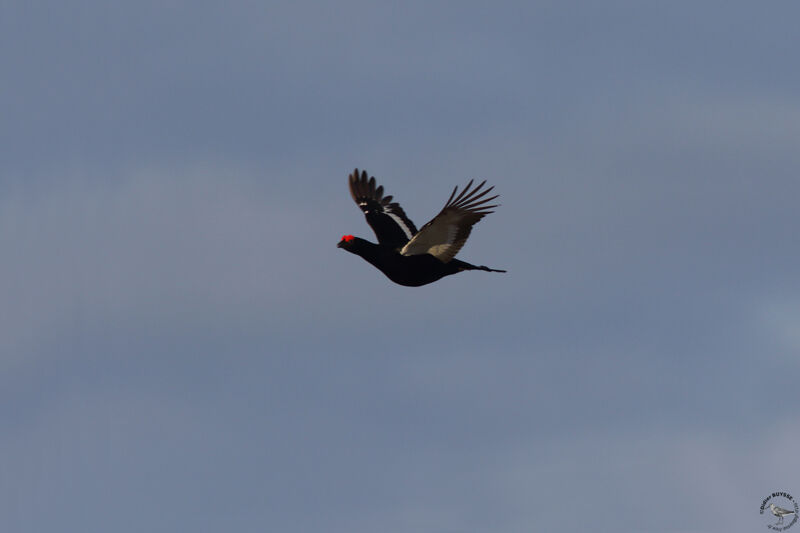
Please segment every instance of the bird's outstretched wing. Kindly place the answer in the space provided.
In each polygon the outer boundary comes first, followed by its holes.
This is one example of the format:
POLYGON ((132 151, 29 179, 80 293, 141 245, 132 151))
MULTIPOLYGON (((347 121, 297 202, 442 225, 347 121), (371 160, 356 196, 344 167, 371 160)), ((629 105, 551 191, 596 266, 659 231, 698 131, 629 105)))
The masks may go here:
POLYGON ((406 244, 417 232, 415 225, 406 215, 398 203, 392 201, 392 195, 383 196, 383 186, 376 187, 375 177, 368 177, 366 170, 361 172, 356 168, 353 173, 349 175, 349 187, 352 198, 364 213, 367 221, 375 233, 379 243, 397 246, 399 248, 406 244))
POLYGON ((449 262, 462 248, 471 232, 472 226, 498 205, 485 205, 499 196, 498 195, 482 198, 494 188, 492 187, 480 191, 486 182, 482 182, 470 191, 473 181, 471 180, 457 197, 458 187, 456 187, 441 212, 429 222, 423 226, 420 230, 401 250, 401 255, 410 255, 431 254, 443 262, 449 262))

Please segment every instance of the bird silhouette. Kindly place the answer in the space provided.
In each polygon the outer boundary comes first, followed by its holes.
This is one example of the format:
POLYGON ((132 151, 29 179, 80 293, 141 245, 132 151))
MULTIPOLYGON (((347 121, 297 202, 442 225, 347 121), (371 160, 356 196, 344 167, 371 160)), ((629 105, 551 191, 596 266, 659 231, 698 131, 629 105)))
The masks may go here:
POLYGON ((498 196, 485 197, 494 187, 483 189, 484 181, 472 189, 472 179, 459 195, 457 186, 442 210, 418 231, 415 226, 392 196, 383 196, 383 186, 376 187, 375 178, 356 168, 349 178, 349 187, 352 198, 365 215, 367 221, 377 236, 378 244, 350 235, 344 235, 337 246, 362 258, 377 268, 393 282, 406 286, 419 286, 434 282, 443 277, 467 270, 480 270, 490 272, 506 272, 501 270, 475 265, 456 259, 456 255, 464 245, 475 224, 498 205, 486 205, 498 196))

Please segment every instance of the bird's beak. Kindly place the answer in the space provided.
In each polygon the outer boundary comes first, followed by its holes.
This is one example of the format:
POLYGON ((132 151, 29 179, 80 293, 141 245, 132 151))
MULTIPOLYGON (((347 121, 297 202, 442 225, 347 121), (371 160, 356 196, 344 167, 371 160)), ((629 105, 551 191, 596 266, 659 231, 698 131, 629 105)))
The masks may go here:
POLYGON ((342 248, 345 241, 339 241, 338 245, 337 243, 337 248, 342 248))

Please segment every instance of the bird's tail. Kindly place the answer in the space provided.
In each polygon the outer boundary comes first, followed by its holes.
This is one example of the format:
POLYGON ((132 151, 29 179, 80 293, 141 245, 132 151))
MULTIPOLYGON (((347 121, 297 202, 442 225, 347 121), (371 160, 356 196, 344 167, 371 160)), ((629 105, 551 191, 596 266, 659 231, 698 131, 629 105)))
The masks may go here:
POLYGON ((494 269, 484 266, 478 266, 474 269, 490 272, 495 272, 504 273, 508 272, 506 270, 498 269, 494 269))
POLYGON ((493 272, 506 273, 506 270, 494 269, 484 266, 473 265, 466 262, 454 259, 453 262, 455 262, 460 270, 480 270, 489 272, 493 272))

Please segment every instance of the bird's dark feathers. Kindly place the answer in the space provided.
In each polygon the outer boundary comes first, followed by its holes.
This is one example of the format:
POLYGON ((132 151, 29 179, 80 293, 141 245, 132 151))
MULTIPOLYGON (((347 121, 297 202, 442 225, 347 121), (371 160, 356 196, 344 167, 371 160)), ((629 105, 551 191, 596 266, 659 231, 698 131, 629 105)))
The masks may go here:
POLYGON ((394 246, 400 248, 412 238, 417 232, 416 226, 406 215, 398 203, 392 202, 393 196, 389 195, 383 196, 383 186, 376 187, 375 177, 368 177, 366 170, 361 172, 356 168, 349 178, 349 187, 352 198, 364 213, 367 221, 375 233, 379 243, 394 246))

